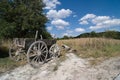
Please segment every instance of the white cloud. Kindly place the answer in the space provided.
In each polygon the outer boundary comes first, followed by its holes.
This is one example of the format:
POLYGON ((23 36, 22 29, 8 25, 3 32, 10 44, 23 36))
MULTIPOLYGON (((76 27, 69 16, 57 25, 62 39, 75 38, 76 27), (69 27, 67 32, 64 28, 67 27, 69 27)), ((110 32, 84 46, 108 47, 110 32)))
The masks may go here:
POLYGON ((56 38, 56 35, 52 33, 51 36, 54 38, 56 38))
MULTIPOLYGON (((58 0, 43 0, 46 5, 45 9, 49 9, 47 13, 46 14, 46 15, 50 21, 51 22, 51 26, 55 26, 58 30, 62 29, 66 29, 64 28, 69 25, 69 22, 68 22, 62 19, 64 19, 68 17, 72 14, 72 11, 69 9, 65 9, 55 10, 56 6, 56 5, 61 4, 58 0)), ((47 27, 48 30, 52 30, 52 28, 51 27, 47 27)))
POLYGON ((81 23, 79 24, 83 24, 81 25, 86 24, 84 25, 88 24, 88 21, 84 20, 79 22, 81 23))
POLYGON ((47 30, 51 31, 51 30, 54 28, 50 26, 46 28, 48 29, 47 30))
POLYGON ((96 18, 92 19, 92 23, 96 24, 99 23, 103 22, 107 20, 110 20, 110 17, 108 16, 97 16, 96 18))
POLYGON ((55 10, 49 10, 47 13, 47 17, 50 19, 58 19, 65 18, 70 16, 71 13, 72 15, 72 11, 69 9, 64 10, 66 9, 64 9, 62 9, 57 11, 55 10))
POLYGON ((105 20, 107 21, 97 23, 95 26, 90 26, 90 29, 93 30, 104 28, 112 27, 116 26, 120 26, 120 19, 108 19, 110 20, 105 20))
POLYGON ((82 28, 77 28, 76 27, 75 32, 84 32, 86 30, 82 28))
POLYGON ((56 26, 57 29, 64 29, 64 27, 69 25, 69 22, 67 22, 61 19, 56 19, 58 20, 54 20, 50 23, 55 26, 56 26))
POLYGON ((92 14, 88 14, 84 16, 78 21, 80 21, 90 19, 92 19, 96 17, 96 15, 92 14))
POLYGON ((60 5, 61 3, 57 0, 43 0, 43 2, 44 2, 46 6, 45 5, 45 9, 55 9, 56 7, 56 5, 60 5))
POLYGON ((66 32, 61 35, 66 36, 73 36, 72 32, 73 34, 73 31, 71 30, 66 30, 66 32))
POLYGON ((107 16, 97 16, 94 14, 87 14, 84 16, 79 20, 81 25, 86 24, 87 24, 91 25, 89 28, 89 29, 94 30, 99 29, 112 27, 116 26, 120 26, 120 19, 117 19, 113 17, 107 16), (90 24, 90 23, 91 23, 92 24, 90 24))
POLYGON ((88 20, 89 20, 93 19, 97 16, 93 14, 87 14, 80 19, 78 20, 81 22, 78 22, 82 25, 85 24, 83 25, 88 24, 88 20))
POLYGON ((69 36, 69 33, 63 33, 63 36, 69 36))

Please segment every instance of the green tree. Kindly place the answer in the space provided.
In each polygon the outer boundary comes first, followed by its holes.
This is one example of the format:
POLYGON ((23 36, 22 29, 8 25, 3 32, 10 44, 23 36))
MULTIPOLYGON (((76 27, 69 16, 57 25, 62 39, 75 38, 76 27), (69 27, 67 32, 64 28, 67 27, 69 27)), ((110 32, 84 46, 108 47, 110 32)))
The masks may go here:
POLYGON ((48 20, 46 16, 43 12, 44 12, 43 9, 44 5, 42 1, 43 0, 1 0, 0 3, 0 19, 1 17, 0 23, 1 23, 0 27, 2 30, 0 33, 1 36, 6 37, 11 37, 9 38, 18 37, 34 37, 36 30, 40 31, 39 32, 39 34, 43 35, 43 37, 48 38, 46 37, 51 37, 49 33, 47 31, 45 27, 46 27, 45 24, 48 20))
POLYGON ((118 38, 117 31, 106 31, 104 34, 105 37, 108 38, 112 38, 117 39, 118 38))
POLYGON ((95 31, 93 31, 90 33, 90 37, 97 37, 97 35, 95 31))
POLYGON ((68 39, 70 38, 66 35, 62 37, 64 38, 62 39, 68 39))

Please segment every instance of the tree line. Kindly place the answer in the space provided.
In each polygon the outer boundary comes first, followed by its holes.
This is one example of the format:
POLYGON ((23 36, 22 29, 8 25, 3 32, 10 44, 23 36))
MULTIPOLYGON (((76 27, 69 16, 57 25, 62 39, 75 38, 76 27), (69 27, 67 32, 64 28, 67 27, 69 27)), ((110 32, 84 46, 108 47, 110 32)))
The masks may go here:
POLYGON ((88 33, 83 33, 79 35, 74 37, 70 36, 68 36, 66 35, 61 38, 58 38, 58 40, 63 39, 68 39, 81 38, 109 38, 116 39, 120 39, 120 32, 118 31, 112 31, 108 30, 104 32, 97 32, 93 31, 88 33))
POLYGON ((89 33, 84 33, 77 36, 74 38, 80 38, 93 37, 91 38, 96 37, 100 38, 98 37, 109 38, 116 39, 120 39, 120 32, 118 31, 112 31, 108 30, 108 31, 96 33, 97 32, 93 31, 89 33))

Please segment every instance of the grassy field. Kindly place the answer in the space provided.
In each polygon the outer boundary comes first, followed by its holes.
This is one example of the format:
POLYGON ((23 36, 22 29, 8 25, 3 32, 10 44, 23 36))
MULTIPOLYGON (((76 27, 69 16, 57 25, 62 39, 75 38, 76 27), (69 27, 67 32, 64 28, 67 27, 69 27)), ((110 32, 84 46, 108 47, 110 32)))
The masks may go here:
POLYGON ((85 58, 92 58, 94 59, 90 62, 93 64, 95 64, 102 61, 106 59, 108 59, 112 57, 116 57, 120 56, 120 40, 111 39, 99 38, 80 38, 78 39, 73 39, 63 40, 59 40, 58 43, 60 45, 65 44, 74 49, 78 51, 75 53, 75 54, 80 57, 85 58))

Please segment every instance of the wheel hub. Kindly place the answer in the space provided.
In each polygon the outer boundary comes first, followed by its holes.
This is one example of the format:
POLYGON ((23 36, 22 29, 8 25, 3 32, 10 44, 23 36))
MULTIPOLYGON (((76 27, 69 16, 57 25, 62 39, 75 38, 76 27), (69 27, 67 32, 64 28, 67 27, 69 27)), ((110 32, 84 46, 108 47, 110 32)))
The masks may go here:
POLYGON ((56 51, 58 50, 54 49, 54 53, 58 52, 56 51))
POLYGON ((40 56, 42 54, 41 51, 37 51, 37 55, 40 56))

